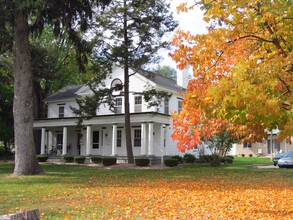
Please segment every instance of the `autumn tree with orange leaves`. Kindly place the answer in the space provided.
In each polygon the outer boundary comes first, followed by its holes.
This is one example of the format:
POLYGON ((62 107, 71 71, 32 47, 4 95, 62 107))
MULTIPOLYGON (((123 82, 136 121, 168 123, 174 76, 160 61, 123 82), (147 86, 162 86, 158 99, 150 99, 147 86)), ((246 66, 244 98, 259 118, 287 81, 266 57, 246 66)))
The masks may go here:
POLYGON ((209 25, 208 34, 193 35, 188 32, 178 31, 172 42, 176 49, 171 56, 181 70, 188 64, 193 68, 193 79, 189 82, 182 105, 183 110, 173 115, 174 121, 173 125, 175 130, 172 136, 174 140, 178 140, 178 149, 183 152, 188 149, 194 148, 203 140, 207 140, 216 135, 228 130, 234 139, 252 142, 259 141, 266 137, 266 129, 270 130, 278 127, 281 131, 279 135, 280 140, 289 139, 293 136, 293 97, 292 93, 293 79, 293 9, 292 2, 288 0, 270 1, 272 0, 257 1, 243 0, 239 1, 217 0, 203 0, 199 1, 190 1, 178 6, 178 10, 183 12, 199 6, 204 12, 204 19, 209 25))

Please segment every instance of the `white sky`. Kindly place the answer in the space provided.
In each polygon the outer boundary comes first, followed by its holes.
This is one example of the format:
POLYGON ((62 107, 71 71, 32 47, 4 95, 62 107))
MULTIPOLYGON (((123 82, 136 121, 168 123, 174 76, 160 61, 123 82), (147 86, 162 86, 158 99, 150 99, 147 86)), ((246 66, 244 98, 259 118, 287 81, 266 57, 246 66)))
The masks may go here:
MULTIPOLYGON (((186 0, 167 0, 167 2, 170 2, 171 11, 173 12, 174 19, 178 21, 179 25, 177 29, 180 29, 185 31, 189 31, 194 34, 198 34, 205 33, 207 32, 206 27, 206 23, 202 20, 203 16, 203 12, 198 8, 195 8, 194 10, 187 12, 180 12, 178 15, 176 7, 180 4, 184 2, 188 2, 188 1, 192 3, 194 1, 186 0)), ((176 63, 167 55, 171 51, 166 51, 166 50, 161 52, 164 59, 163 60, 160 64, 161 65, 167 65, 175 68, 176 67, 176 63)), ((173 33, 168 36, 168 40, 172 40, 174 33, 173 33)))

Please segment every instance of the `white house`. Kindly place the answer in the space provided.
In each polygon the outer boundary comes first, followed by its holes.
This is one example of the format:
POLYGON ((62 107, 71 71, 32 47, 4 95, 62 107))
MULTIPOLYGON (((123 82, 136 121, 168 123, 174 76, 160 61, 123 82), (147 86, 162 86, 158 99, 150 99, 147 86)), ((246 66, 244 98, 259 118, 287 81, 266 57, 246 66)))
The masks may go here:
MULTIPOLYGON (((86 84, 82 85, 72 85, 66 86, 49 97, 45 100, 48 106, 48 117, 44 119, 38 119, 34 121, 34 129, 41 129, 41 154, 48 154, 53 153, 59 155, 83 155, 87 156, 98 155, 106 156, 115 155, 122 157, 126 156, 126 149, 124 117, 124 96, 116 96, 115 113, 109 110, 108 106, 103 105, 96 111, 96 115, 88 120, 84 120, 81 129, 77 127, 77 117, 72 111, 70 106, 78 108, 75 98, 90 95, 92 92, 86 84)), ((155 74, 150 75, 143 72, 139 72, 131 76, 129 82, 130 100, 131 126, 133 149, 134 156, 138 156, 142 155, 159 157, 163 155, 174 155, 178 153, 176 144, 170 136, 172 133, 172 121, 169 116, 172 111, 180 111, 182 98, 179 92, 184 90, 183 85, 187 85, 188 76, 187 78, 188 70, 178 73, 178 81, 180 85, 174 80, 155 74), (172 95, 168 102, 164 101, 160 107, 148 107, 140 93, 148 88, 154 88, 161 91, 172 93, 172 95)), ((123 69, 119 67, 114 67, 111 75, 104 80, 104 86, 109 88, 118 83, 124 83, 124 78, 123 69)), ((131 69, 129 73, 134 73, 131 69)))

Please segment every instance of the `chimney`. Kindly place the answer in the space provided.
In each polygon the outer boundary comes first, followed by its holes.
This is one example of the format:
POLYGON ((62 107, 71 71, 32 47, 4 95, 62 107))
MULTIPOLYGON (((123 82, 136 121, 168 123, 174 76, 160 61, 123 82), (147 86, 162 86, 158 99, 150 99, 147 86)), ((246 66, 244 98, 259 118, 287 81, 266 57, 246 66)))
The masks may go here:
POLYGON ((180 86, 184 88, 187 88, 188 83, 189 79, 189 70, 190 66, 188 65, 182 70, 184 71, 177 72, 177 84, 180 86))

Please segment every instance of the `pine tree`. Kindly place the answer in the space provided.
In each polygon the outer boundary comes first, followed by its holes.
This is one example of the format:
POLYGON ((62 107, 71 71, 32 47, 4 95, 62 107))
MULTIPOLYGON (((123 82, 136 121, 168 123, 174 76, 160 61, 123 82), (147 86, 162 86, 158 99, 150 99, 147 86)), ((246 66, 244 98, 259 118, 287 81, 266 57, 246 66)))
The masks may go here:
POLYGON ((113 0, 98 16, 94 25, 96 28, 96 52, 109 61, 124 68, 124 83, 123 87, 125 116, 125 131, 127 151, 128 163, 134 163, 131 138, 131 130, 129 104, 129 76, 130 78, 129 68, 139 71, 148 64, 157 61, 158 57, 157 53, 159 49, 168 47, 170 45, 167 42, 162 40, 163 35, 174 30, 177 26, 177 22, 174 21, 172 15, 169 11, 169 5, 163 0, 151 0, 147 1, 135 0, 113 0))

